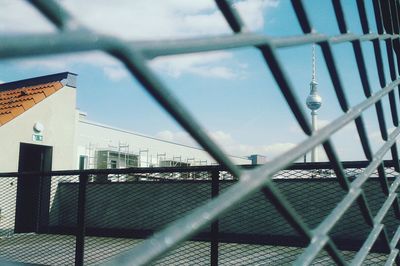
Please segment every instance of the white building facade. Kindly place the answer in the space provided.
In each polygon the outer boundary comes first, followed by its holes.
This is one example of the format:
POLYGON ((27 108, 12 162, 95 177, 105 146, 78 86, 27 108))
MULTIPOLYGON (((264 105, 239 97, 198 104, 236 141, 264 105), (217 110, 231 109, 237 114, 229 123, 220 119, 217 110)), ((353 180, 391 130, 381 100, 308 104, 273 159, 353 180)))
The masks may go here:
MULTIPOLYGON (((203 149, 166 141, 142 134, 115 128, 88 120, 85 114, 76 110, 76 74, 67 72, 8 83, 0 84, 0 106, 9 111, 0 113, 0 148, 3 152, 0 158, 0 172, 13 172, 18 170, 21 157, 21 145, 26 143, 28 147, 39 146, 51 151, 51 170, 110 168, 143 167, 174 166, 205 165, 216 164, 214 160, 203 149), (24 110, 14 103, 20 101, 20 105, 25 108, 24 110), (42 95, 39 100, 35 99, 38 95, 42 95), (14 95, 12 99, 8 95, 14 95)), ((246 157, 229 156, 235 164, 251 164, 251 160, 246 157)))
MULTIPOLYGON (((137 133, 116 128, 87 120, 83 114, 80 114, 77 124, 77 153, 79 158, 80 168, 112 168, 137 167, 176 166, 180 166, 207 165, 216 164, 215 160, 202 149, 181 144, 167 141, 137 133), (107 162, 102 161, 99 157, 107 152, 109 153, 108 158, 104 158, 107 162)), ((247 157, 229 156, 236 164, 248 164, 251 162, 247 157)))

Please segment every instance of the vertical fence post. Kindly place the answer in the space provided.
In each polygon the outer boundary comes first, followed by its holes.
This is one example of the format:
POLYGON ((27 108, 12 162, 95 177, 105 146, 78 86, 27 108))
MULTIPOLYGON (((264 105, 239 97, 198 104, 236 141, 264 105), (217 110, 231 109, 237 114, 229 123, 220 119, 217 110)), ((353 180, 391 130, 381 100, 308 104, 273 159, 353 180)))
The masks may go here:
POLYGON ((76 235, 75 258, 75 266, 82 266, 84 262, 84 253, 85 235, 85 231, 86 227, 85 222, 85 218, 86 196, 86 191, 88 180, 88 174, 80 174, 79 179, 78 203, 77 224, 76 235))
MULTIPOLYGON (((211 224, 211 248, 210 253, 211 266, 217 266, 218 264, 219 250, 218 251, 219 245, 219 221, 217 220, 211 224)), ((212 178, 211 197, 213 198, 219 195, 219 170, 212 170, 211 173, 212 178)))

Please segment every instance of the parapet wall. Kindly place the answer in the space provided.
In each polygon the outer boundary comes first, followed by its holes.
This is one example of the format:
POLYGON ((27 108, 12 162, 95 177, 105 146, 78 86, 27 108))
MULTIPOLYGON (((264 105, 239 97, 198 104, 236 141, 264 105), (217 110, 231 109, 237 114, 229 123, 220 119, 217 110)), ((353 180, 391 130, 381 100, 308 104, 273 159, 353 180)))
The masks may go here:
MULTIPOLYGON (((188 212, 211 198, 211 181, 141 181, 129 183, 106 183, 102 184, 90 183, 87 188, 87 204, 86 219, 87 233, 92 235, 134 237, 145 237, 160 229, 169 223, 181 217, 183 213, 188 212)), ((304 246, 307 241, 299 236, 282 217, 261 191, 252 196, 224 215, 219 220, 219 239, 223 241, 232 242, 304 246)), ((281 179, 275 180, 276 184, 310 228, 315 228, 343 197, 345 193, 334 178, 327 179, 281 179)), ((51 232, 73 232, 76 225, 78 183, 59 183, 51 209, 49 227, 51 232)), ((332 230, 330 236, 341 246, 347 249, 359 248, 359 244, 364 242, 370 229, 365 222, 357 204, 349 209, 332 230)), ((378 178, 371 178, 364 186, 367 199, 372 213, 376 215, 379 207, 385 201, 378 178)), ((383 221, 387 226, 389 236, 393 236, 396 225, 396 218, 392 212, 383 221)), ((202 239, 208 239, 210 235, 210 226, 204 228, 197 238, 202 239)), ((235 181, 220 181, 220 189, 221 193, 235 181)))

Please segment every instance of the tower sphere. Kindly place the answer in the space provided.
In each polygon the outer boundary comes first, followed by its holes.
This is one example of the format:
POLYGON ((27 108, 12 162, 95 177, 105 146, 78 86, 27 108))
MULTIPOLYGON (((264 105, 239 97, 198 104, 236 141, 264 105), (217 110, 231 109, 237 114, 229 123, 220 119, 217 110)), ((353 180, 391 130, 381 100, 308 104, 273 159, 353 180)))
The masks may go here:
POLYGON ((306 100, 307 107, 312 110, 318 110, 321 106, 322 102, 322 99, 318 94, 314 93, 310 93, 306 100))

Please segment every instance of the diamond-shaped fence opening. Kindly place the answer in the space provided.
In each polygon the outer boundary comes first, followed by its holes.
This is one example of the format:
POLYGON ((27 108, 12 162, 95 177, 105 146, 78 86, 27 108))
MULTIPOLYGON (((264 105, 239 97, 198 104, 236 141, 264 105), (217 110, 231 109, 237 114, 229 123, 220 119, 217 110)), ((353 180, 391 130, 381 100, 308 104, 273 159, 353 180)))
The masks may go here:
POLYGON ((5 177, 0 179, 0 210, 0 237, 8 237, 12 236, 14 227, 15 215, 15 207, 17 188, 17 177, 5 177))
MULTIPOLYGON (((398 224, 398 216, 397 218, 394 210, 394 206, 392 206, 388 211, 383 220, 382 223, 385 224, 386 228, 386 232, 389 238, 389 239, 393 239, 394 236, 399 225, 398 224)), ((394 204, 396 204, 395 202, 394 204)))
POLYGON ((301 216, 310 228, 314 228, 322 221, 344 196, 345 192, 340 186, 336 178, 329 177, 327 178, 320 178, 321 174, 329 176, 331 174, 323 169, 317 170, 310 170, 305 179, 304 178, 289 180, 291 179, 280 179, 275 181, 278 187, 295 209, 301 216))
MULTIPOLYGON (((233 209, 219 219, 219 233, 226 236, 228 239, 232 238, 236 241, 241 241, 245 242, 248 241, 252 242, 258 238, 262 241, 262 239, 266 240, 270 237, 278 238, 278 236, 282 237, 289 235, 298 235, 291 226, 287 224, 270 202, 268 202, 262 192, 258 192, 248 199, 239 204, 233 209)), ((221 187, 223 188, 232 184, 221 183, 221 187)))
POLYGON ((75 237, 71 235, 67 236, 63 235, 36 234, 30 233, 28 234, 15 234, 12 238, 2 239, 2 259, 9 261, 14 261, 20 263, 47 265, 70 265, 72 260, 74 262, 75 252, 75 237))
POLYGON ((303 250, 300 248, 296 247, 273 245, 242 244, 234 243, 220 243, 219 248, 219 259, 218 261, 219 265, 290 265, 303 250))
POLYGON ((187 241, 182 243, 179 247, 170 252, 164 257, 161 259, 156 261, 153 265, 161 265, 165 266, 170 265, 210 265, 210 242, 194 241, 187 241))
POLYGON ((85 238, 85 250, 84 261, 85 265, 97 265, 101 263, 105 263, 112 258, 119 255, 124 252, 130 249, 140 243, 144 239, 133 238, 109 237, 87 236, 85 238))
MULTIPOLYGON (((326 251, 321 251, 312 262, 311 265, 335 265, 335 264, 334 260, 330 257, 326 251)), ((347 254, 346 253, 342 253, 345 258, 347 254)))
MULTIPOLYGON (((357 203, 353 203, 351 206, 341 218, 334 226, 329 234, 330 237, 339 249, 343 251, 350 251, 359 250, 361 246, 366 240, 368 235, 372 228, 366 223, 357 203)), ((345 258, 346 261, 350 262, 355 254, 355 252, 347 252, 345 258)))

